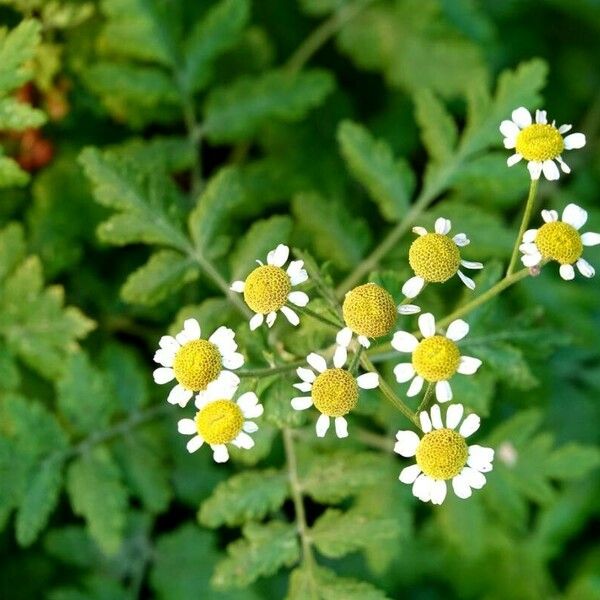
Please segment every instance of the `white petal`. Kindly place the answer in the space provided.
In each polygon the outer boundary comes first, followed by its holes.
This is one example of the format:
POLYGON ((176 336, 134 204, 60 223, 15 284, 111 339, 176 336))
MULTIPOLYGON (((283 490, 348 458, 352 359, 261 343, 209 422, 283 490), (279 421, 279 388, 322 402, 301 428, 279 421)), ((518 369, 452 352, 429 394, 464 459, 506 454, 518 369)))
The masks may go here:
POLYGON ((460 474, 464 478, 471 488, 477 489, 481 489, 485 485, 486 481, 485 476, 481 473, 470 467, 465 467, 460 474))
POLYGON ((475 414, 469 414, 465 419, 460 427, 459 432, 464 438, 467 438, 478 430, 480 425, 480 417, 475 414))
POLYGON ((586 138, 584 134, 580 133, 574 133, 569 135, 564 138, 564 146, 566 150, 577 149, 582 148, 586 143, 586 138))
POLYGON ((520 131, 518 126, 514 122, 510 120, 503 120, 500 125, 499 129, 503 136, 507 138, 516 138, 520 131))
POLYGON ((432 313, 424 313, 419 316, 418 323, 419 328, 422 334, 425 338, 431 337, 435 335, 435 319, 432 313))
POLYGON ((193 419, 185 418, 178 421, 178 432, 185 435, 192 435, 197 433, 196 423, 193 419))
POLYGON ((547 124, 547 111, 540 110, 536 110, 535 117, 536 123, 541 124, 547 124))
POLYGON ((438 401, 442 403, 451 400, 453 396, 452 393, 451 387, 448 381, 443 380, 437 382, 435 387, 436 397, 438 401))
POLYGON ((307 356, 307 361, 310 366, 319 373, 323 373, 327 368, 327 364, 325 359, 321 356, 313 352, 307 356))
POLYGON ((321 413, 316 423, 316 433, 318 437, 324 437, 329 428, 330 424, 330 417, 321 413))
POLYGON ((186 447, 186 448, 189 453, 193 453, 197 450, 203 445, 204 441, 202 437, 198 435, 196 435, 187 442, 186 447))
POLYGON ((431 491, 431 500, 432 504, 437 505, 441 505, 446 497, 447 490, 447 486, 445 481, 441 480, 434 480, 434 482, 431 491))
POLYGON ((282 267, 288 259, 289 255, 289 247, 283 244, 279 244, 276 249, 269 252, 267 256, 267 263, 274 266, 278 267, 282 267))
POLYGON ((542 163, 537 161, 530 161, 527 166, 532 180, 539 180, 542 170, 542 163))
POLYGON ((173 380, 175 376, 173 369, 168 367, 161 367, 154 370, 153 373, 154 382, 158 384, 164 384, 169 382, 173 380))
POLYGON ((571 170, 567 163, 563 160, 561 156, 556 157, 556 159, 560 165, 561 169, 564 173, 568 174, 572 171, 571 170))
POLYGON ((408 430, 398 431, 396 435, 397 441, 394 448, 394 451, 404 457, 411 457, 415 455, 418 446, 420 442, 420 438, 414 431, 408 430))
POLYGON ((232 442, 235 446, 244 449, 250 449, 254 447, 255 443, 252 437, 242 430, 238 435, 232 442))
POLYGON ((286 306, 282 306, 284 307, 281 307, 281 311, 285 316, 291 325, 296 326, 299 324, 300 320, 296 312, 294 311, 290 308, 286 306))
POLYGON ((334 422, 335 424, 335 428, 336 434, 339 439, 348 437, 348 433, 347 422, 344 417, 336 417, 334 422))
POLYGON ((379 375, 376 373, 366 373, 357 377, 356 381, 358 385, 361 389, 373 389, 378 387, 379 383, 379 375))
POLYGON ((256 313, 250 320, 249 325, 251 330, 253 331, 255 330, 263 324, 264 320, 264 315, 262 314, 256 313))
POLYGON ((552 181, 560 179, 560 172, 556 164, 553 160, 547 160, 542 163, 542 169, 543 173, 547 180, 552 181))
POLYGON ((410 333, 403 331, 397 331, 393 336, 391 343, 392 347, 396 350, 400 352, 407 353, 412 353, 417 347, 419 343, 418 339, 410 333))
POLYGON ((412 491, 415 496, 424 502, 428 502, 431 498, 431 492, 434 484, 434 480, 424 474, 418 476, 413 485, 412 491))
POLYGON ((335 368, 341 368, 345 365, 347 358, 347 347, 337 345, 335 351, 334 350, 333 363, 335 368))
POLYGON ((420 236, 426 235, 427 234, 427 230, 424 227, 420 226, 415 226, 412 228, 412 232, 420 236))
POLYGON ((369 348, 371 344, 369 340, 366 336, 358 335, 357 338, 358 343, 365 348, 369 348))
POLYGON ((271 328, 275 322, 277 317, 277 313, 275 311, 269 312, 266 317, 266 323, 269 328, 271 328))
POLYGON ((197 320, 193 318, 184 320, 184 330, 189 340, 199 339, 201 335, 201 329, 199 324, 197 320))
POLYGON ((532 124, 532 117, 529 111, 524 107, 520 107, 512 111, 511 117, 514 122, 518 127, 522 129, 532 124))
POLYGON ((291 405, 294 410, 300 411, 305 410, 312 406, 313 402, 312 397, 308 396, 309 397, 296 397, 291 400, 291 405))
POLYGON ((514 149, 516 146, 516 138, 504 138, 503 143, 504 147, 507 149, 514 149))
POLYGON ((464 267, 473 270, 483 269, 483 264, 481 263, 482 262, 462 260, 461 258, 460 264, 464 267))
POLYGON ((435 404, 430 408, 430 413, 432 424, 435 429, 443 429, 443 422, 441 416, 441 412, 439 404, 435 404))
POLYGON ((403 383, 408 381, 413 378, 415 374, 415 370, 412 363, 400 363, 395 366, 394 370, 394 374, 398 383, 403 383))
POLYGON ((245 283, 244 281, 238 280, 231 283, 230 290, 235 291, 233 292, 243 293, 245 288, 245 283))
POLYGON ((572 125, 570 124, 562 124, 558 129, 559 133, 563 134, 571 130, 572 129, 572 125))
POLYGON ((577 230, 581 228, 587 221, 588 215, 587 211, 575 204, 571 203, 564 208, 562 215, 562 221, 572 226, 577 230))
POLYGON ((422 429, 424 433, 429 433, 432 429, 432 425, 430 417, 428 412, 426 411, 421 411, 419 414, 419 418, 421 426, 421 430, 422 429))
POLYGON ((248 433, 254 433, 259 430, 258 429, 258 425, 252 421, 245 421, 243 425, 243 430, 248 433))
POLYGON ((488 447, 484 447, 479 445, 471 445, 468 449, 469 455, 474 457, 478 459, 483 462, 489 463, 493 461, 495 453, 494 449, 488 447))
POLYGON ((348 347, 351 341, 352 337, 352 331, 349 327, 345 327, 339 331, 336 336, 336 343, 341 346, 348 347))
POLYGON ((524 266, 529 267, 533 267, 538 265, 542 261, 542 257, 540 253, 534 254, 526 254, 521 257, 521 260, 524 266))
POLYGON ((176 353, 172 351, 167 349, 162 348, 157 350, 154 355, 153 360, 158 363, 165 367, 172 367, 174 362, 175 356, 176 353))
POLYGON ((466 356, 461 356, 457 372, 461 374, 468 375, 472 375, 478 370, 482 363, 481 360, 474 357, 466 356))
POLYGON ((519 250, 525 254, 527 254, 534 255, 539 253, 538 249, 535 243, 533 242, 525 242, 519 245, 519 250))
POLYGON ((399 314, 404 315, 410 315, 419 313, 422 309, 418 306, 413 304, 402 304, 397 307, 397 309, 399 314))
POLYGON ((219 445, 211 445, 213 452, 213 458, 216 463, 223 463, 227 462, 229 458, 229 454, 227 448, 223 443, 219 445))
POLYGON ((250 410, 257 405, 259 401, 255 392, 249 391, 239 396, 237 400, 237 404, 241 410, 244 415, 247 410, 250 410))
POLYGON ((464 338, 468 334, 469 330, 469 325, 464 320, 460 319, 455 319, 449 326, 446 332, 446 337, 451 340, 456 342, 464 338))
POLYGON ((302 260, 297 260, 295 261, 291 261, 287 269, 287 273, 290 278, 290 281, 293 287, 304 282, 308 279, 307 271, 303 268, 303 264, 304 264, 302 260))
POLYGON ((264 407, 262 404, 258 404, 248 409, 244 412, 244 417, 248 419, 252 419, 260 417, 264 412, 264 407))
POLYGON ((455 429, 457 427, 461 420, 464 412, 464 408, 462 404, 457 403, 449 406, 446 413, 446 426, 451 429, 455 429))
POLYGON ((409 484, 413 484, 414 482, 421 472, 420 467, 416 464, 406 467, 400 472, 399 479, 402 483, 409 484))
POLYGON ((467 288, 472 290, 475 289, 475 284, 474 280, 467 276, 462 273, 462 271, 458 270, 457 273, 459 277, 464 284, 467 288))
POLYGON ((402 288, 402 292, 405 297, 410 298, 414 298, 420 293, 424 286, 425 282, 423 278, 418 276, 414 276, 405 282, 402 288))
POLYGON ((412 397, 418 395, 421 391, 423 386, 424 380, 421 376, 416 376, 412 381, 406 393, 408 397, 412 397))
POLYGON ((302 392, 310 392, 312 389, 312 384, 307 382, 304 382, 300 383, 296 383, 292 385, 297 389, 302 392))
POLYGON ((236 351, 237 347, 235 340, 235 332, 230 328, 223 326, 219 326, 212 334, 209 338, 209 341, 214 344, 219 348, 221 354, 224 355, 236 351))
POLYGON ((179 383, 172 388, 167 398, 167 402, 174 405, 176 404, 184 408, 193 396, 193 391, 185 389, 179 383))
POLYGON ((464 477, 459 474, 452 479, 452 485, 454 492, 456 496, 462 499, 469 498, 472 494, 471 488, 464 477))
POLYGON ((593 266, 589 262, 582 258, 577 260, 576 265, 578 269, 583 276, 587 278, 592 278, 595 274, 595 270, 593 266))
POLYGON ((435 220, 435 232, 439 234, 444 235, 448 234, 451 229, 451 220, 447 219, 441 217, 435 220))
POLYGON ((206 389, 214 390, 214 392, 222 395, 222 397, 231 399, 240 382, 240 378, 234 373, 224 369, 219 375, 216 381, 210 382, 206 389))
POLYGON ((292 291, 288 296, 288 300, 292 303, 299 307, 303 307, 307 305, 309 301, 309 296, 305 292, 299 291, 292 291))
POLYGON ((315 381, 316 377, 315 373, 311 370, 303 367, 297 367, 296 371, 301 380, 305 382, 312 383, 315 381))
POLYGON ((514 153, 514 154, 508 157, 507 160, 507 166, 512 167, 523 159, 522 155, 518 153, 514 153))
POLYGON ((547 223, 553 222, 558 220, 558 215, 557 211, 553 210, 542 210, 541 213, 543 220, 547 223))
POLYGON ((529 229, 524 233, 523 238, 523 242, 526 243, 533 243, 537 237, 538 229, 529 229))
POLYGON ((573 266, 568 264, 565 264, 560 266, 559 271, 561 277, 565 280, 573 280, 575 276, 575 272, 573 266))
POLYGON ((600 233, 590 232, 586 232, 581 235, 581 240, 584 246, 594 246, 600 244, 600 233))
POLYGON ((240 353, 235 352, 223 357, 223 366, 228 369, 237 369, 241 367, 244 363, 244 356, 240 353))
POLYGON ((467 237, 465 233, 459 233, 452 238, 454 242, 457 246, 462 247, 467 246, 470 242, 469 238, 467 237))
POLYGON ((177 341, 173 336, 167 336, 169 335, 160 337, 159 344, 160 348, 172 351, 174 354, 180 348, 180 344, 177 341))

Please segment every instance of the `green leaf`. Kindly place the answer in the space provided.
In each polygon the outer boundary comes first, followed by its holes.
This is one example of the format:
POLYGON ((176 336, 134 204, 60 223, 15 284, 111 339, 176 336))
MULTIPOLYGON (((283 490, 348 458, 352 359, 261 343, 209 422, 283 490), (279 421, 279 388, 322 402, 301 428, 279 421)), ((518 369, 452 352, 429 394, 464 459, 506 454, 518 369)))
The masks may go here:
POLYGON ((261 383, 264 387, 261 396, 260 396, 265 407, 264 420, 269 423, 278 428, 288 427, 292 428, 301 426, 306 420, 307 415, 305 411, 298 411, 292 408, 291 404, 292 390, 292 385, 297 381, 287 377, 279 376, 274 378, 270 381, 265 378, 261 379, 261 383))
POLYGON ((10 223, 0 231, 0 282, 20 263, 25 256, 26 252, 26 248, 23 229, 20 223, 10 223))
POLYGON ((372 515, 367 515, 356 509, 345 512, 335 509, 328 509, 316 522, 310 530, 310 536, 318 550, 325 556, 332 558, 338 558, 365 548, 372 544, 391 544, 396 543, 400 534, 397 521, 389 518, 377 518, 372 515))
POLYGON ((212 581, 213 585, 222 589, 243 588, 262 576, 272 575, 284 566, 289 567, 299 560, 300 554, 296 526, 276 521, 263 525, 249 522, 243 529, 244 538, 230 544, 227 548, 228 557, 217 564, 212 581))
POLYGON ((287 243, 292 230, 292 220, 286 216, 274 216, 267 219, 255 221, 244 236, 239 240, 231 254, 230 260, 232 280, 244 279, 256 264, 256 259, 264 261, 268 252, 273 249, 280 243, 287 243))
POLYGON ((36 128, 42 125, 46 121, 46 117, 43 112, 13 98, 0 98, 0 129, 11 129, 17 131, 21 131, 28 128, 36 128))
POLYGON ((334 85, 331 75, 325 71, 313 70, 294 74, 278 71, 271 71, 254 78, 242 78, 224 88, 215 89, 208 97, 205 108, 205 118, 204 125, 208 139, 215 143, 233 142, 252 138, 261 127, 273 119, 288 121, 295 121, 301 118, 311 109, 319 105, 332 90, 334 85))
POLYGON ((45 527, 52 512, 55 508, 58 501, 63 481, 63 460, 59 457, 44 460, 30 482, 29 486, 17 513, 16 524, 16 535, 18 543, 22 546, 29 546, 34 542, 45 527))
POLYGON ((225 524, 230 527, 242 524, 251 520, 261 520, 268 514, 280 508, 288 494, 287 478, 285 474, 272 468, 264 471, 248 471, 234 475, 216 487, 213 493, 202 505, 198 515, 201 523, 206 526, 215 528, 225 524))
POLYGON ((183 255, 176 251, 170 250, 159 250, 151 255, 147 263, 129 275, 121 290, 121 296, 125 302, 150 306, 157 304, 172 294, 176 293, 186 284, 196 280, 199 274, 198 264, 190 257, 183 255))
POLYGON ((600 464, 600 453, 598 449, 590 446, 586 446, 576 443, 569 443, 554 451, 546 461, 543 468, 549 477, 562 480, 579 479, 595 468, 600 464))
POLYGON ((0 188, 13 187, 18 187, 26 185, 30 179, 30 175, 21 169, 17 163, 11 158, 2 155, 2 148, 0 148, 0 188))
POLYGON ((67 487, 73 510, 77 514, 85 518, 90 535, 105 554, 115 554, 121 545, 125 524, 128 501, 127 491, 121 480, 121 475, 117 467, 107 449, 103 447, 98 447, 87 452, 71 463, 67 472, 67 487))
POLYGON ((355 178, 368 190, 370 196, 378 206, 382 214, 387 220, 392 222, 400 220, 407 211, 415 185, 414 175, 408 163, 403 159, 395 160, 390 147, 385 141, 375 139, 366 128, 350 121, 344 121, 339 126, 337 135, 342 154, 355 178))
POLYGON ((195 26, 186 41, 184 49, 184 62, 181 73, 181 83, 185 91, 190 94, 198 91, 205 87, 213 73, 213 64, 216 58, 240 40, 241 33, 249 18, 250 5, 248 0, 221 0, 218 4, 214 5, 195 26))
POLYGON ((470 350, 487 365, 496 372, 501 381, 512 387, 519 389, 528 390, 534 387, 539 383, 531 371, 522 351, 509 343, 497 342, 492 345, 470 345, 470 350))
POLYGON ((416 118, 421 130, 421 135, 425 146, 432 160, 439 163, 447 161, 453 156, 458 137, 458 131, 455 121, 447 111, 444 105, 434 94, 431 90, 421 89, 415 94, 414 99, 416 107, 416 118))
POLYGON ((33 56, 40 39, 41 26, 36 20, 24 20, 8 34, 5 28, 0 29, 0 94, 5 94, 23 84, 31 78, 31 67, 29 62, 33 56))

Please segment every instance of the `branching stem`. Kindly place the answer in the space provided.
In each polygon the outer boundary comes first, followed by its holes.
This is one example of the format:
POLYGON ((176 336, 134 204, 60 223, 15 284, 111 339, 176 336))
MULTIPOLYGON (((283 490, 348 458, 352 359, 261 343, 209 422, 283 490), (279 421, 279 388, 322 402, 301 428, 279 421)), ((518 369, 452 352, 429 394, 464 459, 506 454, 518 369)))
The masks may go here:
POLYGON ((522 242, 523 236, 528 226, 535 203, 539 180, 535 180, 531 179, 530 188, 519 231, 512 253, 506 275, 509 276, 514 272, 517 264, 519 253, 519 247, 522 242))

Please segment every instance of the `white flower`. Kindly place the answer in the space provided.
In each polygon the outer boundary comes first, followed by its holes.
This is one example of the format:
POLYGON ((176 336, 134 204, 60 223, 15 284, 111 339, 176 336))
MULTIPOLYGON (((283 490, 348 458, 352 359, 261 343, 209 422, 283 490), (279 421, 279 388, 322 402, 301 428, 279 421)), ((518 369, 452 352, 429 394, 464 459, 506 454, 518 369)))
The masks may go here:
POLYGON ((214 385, 227 385, 235 388, 239 383, 239 378, 232 371, 244 365, 244 356, 236 351, 235 333, 231 329, 221 326, 206 340, 201 338, 201 329, 197 320, 192 318, 185 320, 183 330, 175 336, 162 336, 159 342, 159 347, 154 356, 154 361, 163 366, 153 371, 154 381, 158 384, 164 384, 176 379, 177 383, 168 395, 167 402, 185 407, 195 392, 202 393, 214 385))
POLYGON ((243 449, 251 449, 254 445, 254 441, 249 434, 256 432, 258 428, 255 422, 250 420, 261 416, 264 410, 254 392, 247 392, 239 396, 236 402, 232 399, 238 389, 226 386, 213 386, 206 394, 196 397, 196 406, 198 410, 194 419, 185 418, 178 421, 178 430, 181 434, 194 436, 187 443, 187 450, 191 453, 200 448, 205 442, 211 446, 215 462, 219 463, 226 462, 229 457, 227 443, 243 449))
POLYGON ((326 359, 316 353, 312 353, 307 356, 307 362, 313 369, 301 367, 297 368, 297 373, 302 381, 293 386, 305 394, 310 392, 310 396, 303 396, 292 398, 291 405, 296 410, 305 410, 314 405, 321 414, 316 423, 316 432, 318 437, 323 437, 329 428, 331 418, 334 418, 336 435, 340 438, 348 437, 347 422, 344 416, 350 412, 357 404, 359 395, 359 389, 372 389, 379 386, 379 377, 377 373, 366 373, 356 377, 344 368, 346 358, 339 355, 334 356, 333 368, 328 368, 326 359))
POLYGON ((508 166, 512 166, 524 158, 528 162, 527 166, 532 180, 538 180, 542 172, 547 180, 558 180, 560 175, 557 163, 565 174, 571 170, 562 158, 563 151, 582 148, 586 142, 585 134, 579 133, 573 133, 567 136, 563 137, 573 126, 564 124, 557 128, 554 121, 548 124, 546 111, 536 110, 534 124, 531 113, 524 107, 520 107, 512 112, 512 120, 503 120, 499 128, 504 138, 504 146, 508 149, 515 149, 515 153, 507 159, 508 166))
POLYGON ((458 249, 467 245, 471 242, 464 233, 460 233, 451 238, 448 235, 451 229, 451 220, 439 217, 435 222, 435 232, 429 232, 423 227, 414 227, 412 231, 419 236, 411 245, 409 251, 409 264, 416 274, 403 284, 402 293, 408 298, 414 298, 421 292, 426 283, 443 283, 456 274, 469 289, 475 289, 475 283, 460 270, 460 266, 469 269, 483 269, 482 263, 478 262, 463 260, 458 249))
POLYGON ((484 473, 491 472, 494 455, 494 449, 477 445, 467 446, 466 439, 479 429, 480 419, 475 413, 468 415, 456 431, 463 417, 464 407, 460 404, 449 405, 446 414, 446 427, 442 421, 440 407, 436 404, 431 409, 430 413, 424 411, 419 414, 422 429, 424 434, 421 439, 414 431, 398 431, 394 451, 404 457, 416 457, 416 463, 402 470, 399 477, 401 482, 412 485, 413 495, 423 501, 442 505, 447 493, 446 481, 451 480, 454 493, 460 498, 470 498, 473 489, 480 489, 487 483, 484 473))
POLYGON ((558 213, 553 210, 542 210, 542 217, 545 222, 539 229, 531 229, 525 232, 520 249, 523 254, 521 259, 525 267, 535 267, 545 260, 553 260, 560 263, 559 273, 564 280, 573 280, 575 276, 574 264, 582 275, 589 278, 594 276, 595 270, 582 256, 584 246, 594 246, 600 244, 600 234, 592 232, 580 234, 578 230, 584 225, 587 219, 587 211, 574 204, 568 204, 562 212, 562 221, 558 221, 558 213))
POLYGON ((413 334, 403 331, 399 331, 394 334, 391 344, 397 351, 405 353, 412 353, 412 362, 399 363, 394 369, 394 373, 399 384, 412 380, 406 395, 410 397, 420 394, 424 381, 435 382, 436 399, 440 402, 445 402, 452 399, 452 390, 448 381, 456 372, 470 376, 475 373, 482 363, 479 359, 468 356, 462 356, 456 343, 468 334, 469 326, 465 321, 458 319, 454 321, 449 325, 445 336, 437 334, 434 316, 430 313, 424 313, 418 318, 419 328, 424 338, 421 342, 413 334))
POLYGON ((289 257, 289 250, 288 246, 281 244, 267 254, 267 265, 257 260, 259 267, 255 268, 248 276, 245 281, 236 281, 232 283, 231 290, 244 294, 244 299, 246 303, 255 314, 250 320, 250 327, 253 331, 266 321, 268 327, 272 327, 277 317, 277 312, 281 311, 290 323, 296 327, 299 323, 299 318, 296 312, 286 304, 289 302, 300 307, 306 306, 309 300, 308 295, 301 291, 292 291, 292 287, 305 282, 308 278, 307 272, 303 267, 303 260, 291 261, 286 272, 283 268, 289 257))

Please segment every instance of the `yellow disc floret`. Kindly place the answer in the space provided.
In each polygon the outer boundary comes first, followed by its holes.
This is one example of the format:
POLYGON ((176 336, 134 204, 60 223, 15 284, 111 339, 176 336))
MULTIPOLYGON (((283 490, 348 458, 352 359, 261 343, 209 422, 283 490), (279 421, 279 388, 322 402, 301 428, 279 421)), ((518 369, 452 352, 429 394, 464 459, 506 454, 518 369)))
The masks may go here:
POLYGON ((436 480, 448 480, 459 474, 467 461, 468 455, 468 449, 464 438, 454 430, 447 428, 430 431, 421 440, 416 451, 416 461, 418 465, 425 474, 436 480))
POLYGON ((337 368, 329 369, 318 375, 313 384, 311 393, 314 405, 321 413, 333 417, 337 417, 345 415, 355 407, 358 401, 359 391, 355 378, 346 370, 337 368))
POLYGON ((236 403, 230 400, 223 399, 210 402, 196 414, 195 420, 198 434, 209 444, 223 444, 228 443, 234 440, 242 430, 244 418, 240 408, 236 403))
POLYGON ((441 283, 446 281, 456 274, 460 265, 460 254, 457 245, 448 236, 436 233, 427 233, 414 240, 409 250, 409 262, 416 275, 428 282, 441 283))
POLYGON ((435 382, 449 379, 456 371, 459 365, 460 359, 460 353, 456 344, 447 337, 436 335, 422 340, 412 354, 412 363, 418 375, 430 382, 435 382))
POLYGON ((573 264, 581 257, 583 250, 583 246, 580 235, 576 229, 567 223, 559 221, 545 223, 538 231, 535 239, 535 243, 542 256, 546 259, 551 259, 563 264, 573 264))
POLYGON ((245 282, 244 291, 244 298, 247 304, 255 313, 266 314, 281 309, 285 304, 291 289, 291 282, 289 276, 282 268, 270 265, 264 265, 258 267, 250 273, 245 282))
POLYGON ((516 152, 520 154, 528 161, 537 161, 541 162, 558 157, 562 152, 564 148, 564 143, 563 138, 555 126, 548 124, 533 124, 520 131, 516 139, 516 152))
POLYGON ((343 305, 343 315, 346 325, 359 335, 375 338, 383 336, 390 332, 396 322, 397 310, 392 297, 385 289, 375 283, 369 283, 354 288, 346 295, 343 305))
POLYGON ((222 368, 222 360, 221 355, 217 347, 209 341, 202 339, 198 339, 186 343, 176 353, 173 365, 175 376, 177 380, 185 389, 195 391, 200 391, 205 389, 209 383, 217 378, 222 368))

